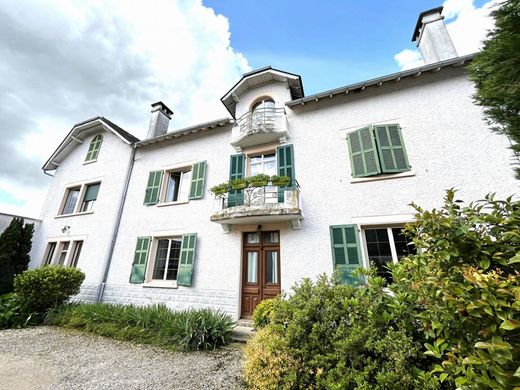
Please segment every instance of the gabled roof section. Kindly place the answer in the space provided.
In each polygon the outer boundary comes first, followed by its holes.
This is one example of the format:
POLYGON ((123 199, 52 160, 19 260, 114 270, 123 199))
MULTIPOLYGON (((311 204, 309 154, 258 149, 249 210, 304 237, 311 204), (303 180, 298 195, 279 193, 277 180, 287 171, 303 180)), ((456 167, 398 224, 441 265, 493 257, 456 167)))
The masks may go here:
POLYGON ((244 74, 240 80, 221 98, 222 102, 233 117, 235 119, 236 105, 241 96, 249 90, 272 81, 287 82, 290 91, 292 99, 297 99, 305 97, 302 83, 301 76, 291 73, 272 68, 270 65, 244 74))
POLYGON ((80 143, 91 134, 100 131, 107 131, 113 133, 125 143, 131 145, 139 141, 139 139, 126 131, 107 119, 101 116, 97 116, 76 124, 73 127, 51 156, 43 166, 42 168, 44 171, 55 170, 74 147, 79 143, 80 143))
POLYGON ((176 138, 178 138, 192 134, 216 129, 227 125, 233 121, 229 118, 223 118, 212 121, 180 129, 155 137, 143 140, 136 143, 137 148, 156 143, 176 138))
POLYGON ((476 54, 469 54, 469 55, 458 57, 419 67, 364 81, 338 88, 333 89, 315 94, 306 97, 291 101, 286 103, 286 106, 291 107, 319 101, 320 99, 331 98, 338 95, 345 95, 354 92, 361 92, 370 87, 380 87, 391 82, 398 82, 402 79, 407 78, 417 78, 426 73, 436 73, 445 68, 461 66, 471 61, 476 54))

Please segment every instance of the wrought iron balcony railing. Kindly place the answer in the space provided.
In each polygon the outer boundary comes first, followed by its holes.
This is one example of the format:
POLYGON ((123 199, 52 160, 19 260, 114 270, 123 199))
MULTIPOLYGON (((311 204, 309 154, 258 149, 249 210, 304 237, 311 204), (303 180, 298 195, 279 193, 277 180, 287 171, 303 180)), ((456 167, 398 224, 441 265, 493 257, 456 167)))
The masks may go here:
POLYGON ((249 135, 261 133, 270 133, 282 130, 285 131, 285 126, 283 122, 285 119, 285 112, 284 108, 279 108, 269 107, 267 108, 258 108, 252 111, 250 111, 241 116, 237 121, 239 128, 240 135, 249 135))

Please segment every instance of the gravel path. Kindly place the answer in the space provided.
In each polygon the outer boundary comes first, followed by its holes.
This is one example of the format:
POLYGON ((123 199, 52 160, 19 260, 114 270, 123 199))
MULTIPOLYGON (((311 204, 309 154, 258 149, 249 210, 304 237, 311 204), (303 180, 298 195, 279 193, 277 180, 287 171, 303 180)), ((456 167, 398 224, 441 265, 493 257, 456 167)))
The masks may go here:
POLYGON ((0 389, 133 389, 242 389, 241 366, 241 352, 237 350, 210 352, 200 352, 182 353, 165 351, 159 348, 118 341, 101 337, 53 327, 37 327, 18 330, 8 330, 0 331, 0 389))

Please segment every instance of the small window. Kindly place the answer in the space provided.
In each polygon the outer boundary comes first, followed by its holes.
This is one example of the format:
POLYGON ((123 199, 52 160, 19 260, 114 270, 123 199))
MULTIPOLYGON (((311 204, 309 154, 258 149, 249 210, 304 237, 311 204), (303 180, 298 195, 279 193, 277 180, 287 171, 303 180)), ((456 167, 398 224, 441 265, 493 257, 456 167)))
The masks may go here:
POLYGON ((400 126, 396 124, 389 124, 387 125, 374 125, 363 128, 349 134, 347 138, 348 142, 351 165, 352 176, 357 178, 361 177, 374 176, 381 174, 396 173, 409 171, 411 167, 409 164, 403 139, 400 126))
POLYGON ((275 109, 275 103, 273 99, 269 98, 265 98, 255 102, 252 106, 251 110, 253 111, 263 109, 267 111, 270 111, 275 109))
POLYGON ((66 261, 70 245, 70 243, 69 241, 65 241, 60 244, 60 249, 58 255, 58 264, 61 265, 65 265, 65 261, 66 261))
POLYGON ((83 196, 83 200, 81 208, 81 212, 84 212, 91 211, 95 202, 97 199, 98 194, 100 186, 100 183, 96 183, 94 184, 90 184, 86 186, 85 195, 83 196))
POLYGON ((249 157, 250 169, 250 175, 253 176, 259 174, 264 174, 272 176, 277 174, 277 166, 276 153, 268 153, 249 157))
POLYGON ((179 262, 182 240, 181 236, 176 238, 160 239, 157 242, 157 249, 154 264, 152 279, 157 280, 173 281, 177 280, 177 276, 179 267, 179 262))
POLYGON ((55 252, 57 243, 55 242, 49 242, 47 246, 46 253, 43 265, 50 265, 52 262, 53 257, 55 252))
POLYGON ((77 268, 77 263, 78 263, 82 248, 83 244, 83 241, 75 241, 73 244, 74 248, 73 246, 72 258, 70 262, 70 266, 75 268, 76 266, 77 268))
POLYGON ((68 189, 67 194, 67 195, 63 209, 61 214, 70 214, 74 213, 80 192, 80 187, 76 187, 68 189))
POLYGON ((388 268, 388 264, 397 263, 399 259, 408 255, 416 253, 412 243, 403 233, 402 228, 398 228, 382 227, 383 228, 367 229, 364 230, 368 259, 372 265, 376 267, 378 275, 384 278, 387 283, 392 283, 392 275, 388 268))
POLYGON ((85 161, 88 162, 92 161, 96 161, 100 150, 103 139, 102 135, 99 134, 94 137, 91 142, 89 147, 85 161))
POLYGON ((188 201, 190 189, 191 179, 191 170, 184 171, 179 171, 169 172, 167 175, 167 181, 166 192, 164 202, 183 202, 188 201))

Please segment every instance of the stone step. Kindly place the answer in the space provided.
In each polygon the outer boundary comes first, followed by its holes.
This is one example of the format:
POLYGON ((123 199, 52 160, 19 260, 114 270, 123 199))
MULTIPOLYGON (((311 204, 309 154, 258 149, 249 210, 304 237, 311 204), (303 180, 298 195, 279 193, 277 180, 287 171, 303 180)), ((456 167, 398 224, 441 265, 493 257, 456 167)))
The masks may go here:
POLYGON ((250 337, 251 338, 254 334, 255 332, 252 327, 238 325, 232 330, 232 334, 231 337, 233 341, 242 343, 246 343, 250 337))
POLYGON ((249 319, 241 319, 237 321, 237 326, 249 327, 253 327, 253 320, 249 319))

